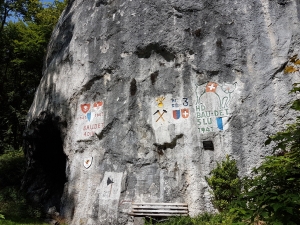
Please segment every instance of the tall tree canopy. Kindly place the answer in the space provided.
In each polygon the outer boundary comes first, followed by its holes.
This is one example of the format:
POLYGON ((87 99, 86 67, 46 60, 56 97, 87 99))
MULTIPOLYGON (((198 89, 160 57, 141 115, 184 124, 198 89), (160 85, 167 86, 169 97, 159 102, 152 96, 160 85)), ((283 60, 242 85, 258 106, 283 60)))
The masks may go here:
POLYGON ((42 75, 43 59, 53 29, 61 13, 67 4, 67 0, 61 1, 56 0, 52 3, 43 4, 40 0, 0 0, 0 18, 1 22, 0 31, 0 122, 0 154, 6 150, 19 149, 22 144, 22 135, 25 125, 25 119, 29 108, 32 102, 34 94, 42 75))

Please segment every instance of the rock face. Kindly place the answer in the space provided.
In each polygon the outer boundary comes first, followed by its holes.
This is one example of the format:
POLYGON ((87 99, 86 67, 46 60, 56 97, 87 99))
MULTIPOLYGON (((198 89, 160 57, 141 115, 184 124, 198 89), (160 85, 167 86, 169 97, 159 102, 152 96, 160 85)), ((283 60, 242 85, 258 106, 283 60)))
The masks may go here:
POLYGON ((241 176, 248 174, 252 167, 257 166, 265 155, 271 154, 271 146, 263 146, 267 136, 284 127, 294 117, 287 107, 292 98, 287 93, 299 77, 298 72, 284 74, 283 69, 292 65, 295 71, 298 66, 289 59, 300 52, 300 2, 295 0, 167 0, 158 1, 142 0, 101 0, 95 1, 73 0, 68 5, 53 33, 45 61, 44 74, 29 113, 27 129, 25 133, 25 149, 28 160, 28 169, 23 183, 32 199, 43 204, 46 211, 56 209, 71 224, 133 224, 133 219, 127 215, 131 208, 131 202, 188 202, 191 217, 205 211, 213 211, 206 179, 215 164, 228 154, 237 160, 241 176))

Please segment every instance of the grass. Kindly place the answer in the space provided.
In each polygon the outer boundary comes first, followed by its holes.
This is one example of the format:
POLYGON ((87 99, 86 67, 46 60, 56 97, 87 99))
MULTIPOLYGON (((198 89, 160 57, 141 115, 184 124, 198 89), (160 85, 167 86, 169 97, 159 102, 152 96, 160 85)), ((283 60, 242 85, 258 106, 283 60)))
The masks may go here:
POLYGON ((13 218, 9 219, 4 219, 6 220, 0 219, 0 225, 50 225, 46 223, 44 223, 40 220, 29 218, 13 218))
POLYGON ((0 225, 42 225, 47 224, 42 222, 42 214, 38 207, 33 206, 28 203, 25 198, 23 193, 20 190, 22 177, 23 177, 25 166, 25 161, 23 153, 20 149, 19 151, 13 150, 15 151, 8 151, 1 155, 0 156, 0 225))
POLYGON ((234 221, 234 216, 229 214, 222 213, 218 214, 213 214, 205 213, 193 218, 187 216, 185 217, 173 217, 169 218, 164 221, 160 222, 159 221, 151 220, 145 221, 145 225, 151 225, 155 224, 160 225, 222 225, 230 225, 234 224, 233 219, 234 221))

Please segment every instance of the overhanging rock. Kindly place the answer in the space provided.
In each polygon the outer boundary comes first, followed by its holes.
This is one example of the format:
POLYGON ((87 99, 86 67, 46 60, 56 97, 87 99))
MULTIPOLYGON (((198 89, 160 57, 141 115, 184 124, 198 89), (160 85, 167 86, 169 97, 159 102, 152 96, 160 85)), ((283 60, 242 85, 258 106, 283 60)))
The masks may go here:
MULTIPOLYGON (((62 162, 59 168, 64 185, 59 185, 60 191, 53 193, 62 199, 61 205, 49 195, 38 196, 38 200, 50 209, 53 205, 71 224, 132 224, 132 219, 127 214, 131 209, 131 202, 187 202, 191 217, 205 211, 214 211, 205 179, 217 162, 230 155, 237 160, 241 176, 248 174, 252 167, 257 166, 263 157, 271 153, 270 147, 263 146, 267 136, 284 127, 294 117, 288 109, 291 96, 287 93, 299 77, 299 72, 284 74, 284 68, 292 63, 289 59, 296 54, 300 54, 299 48, 300 32, 299 20, 300 8, 298 1, 241 0, 237 1, 171 0, 167 1, 125 0, 90 1, 74 0, 69 3, 52 35, 45 61, 44 74, 28 116, 27 141, 28 164, 34 175, 34 159, 40 161, 34 154, 43 154, 42 140, 59 139, 59 147, 54 145, 53 154, 66 162, 66 168, 62 162), (51 116, 49 124, 54 130, 42 139, 34 121, 43 121, 43 115, 51 116), (40 143, 36 151, 28 147, 40 143), (57 150, 61 151, 61 156, 56 155, 57 150)), ((26 184, 30 193, 44 185, 42 190, 48 190, 43 182, 37 182, 28 174, 26 184)), ((51 148, 46 148, 51 160, 51 148)), ((46 164, 56 166, 55 162, 46 164)))

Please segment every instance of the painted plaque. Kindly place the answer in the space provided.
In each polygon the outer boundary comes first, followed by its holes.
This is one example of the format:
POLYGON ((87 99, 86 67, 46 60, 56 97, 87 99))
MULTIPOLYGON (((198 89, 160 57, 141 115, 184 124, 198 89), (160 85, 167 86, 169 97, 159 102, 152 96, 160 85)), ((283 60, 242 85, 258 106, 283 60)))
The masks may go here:
POLYGON ((99 219, 100 221, 104 221, 106 219, 113 221, 117 219, 118 214, 119 202, 121 191, 121 187, 123 175, 123 173, 113 172, 105 172, 104 176, 98 190, 99 190, 99 219))
POLYGON ((211 81, 204 85, 196 86, 196 91, 197 101, 195 107, 196 116, 198 129, 199 133, 207 133, 212 132, 221 131, 225 130, 228 126, 227 122, 230 114, 230 103, 232 99, 232 96, 235 91, 237 86, 237 82, 230 84, 222 84, 215 82, 211 81))
POLYGON ((92 165, 93 157, 88 157, 84 158, 84 167, 87 169, 92 165))
POLYGON ((87 139, 100 132, 104 127, 104 113, 103 108, 104 102, 100 100, 98 101, 90 102, 86 102, 80 103, 78 107, 77 114, 75 122, 75 128, 79 139, 87 139))
POLYGON ((170 95, 163 95, 155 98, 152 102, 152 124, 154 129, 156 130, 161 127, 166 127, 170 124, 182 123, 183 122, 190 118, 190 111, 189 107, 191 106, 189 100, 189 98, 185 97, 174 97, 170 95))

